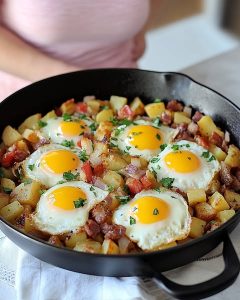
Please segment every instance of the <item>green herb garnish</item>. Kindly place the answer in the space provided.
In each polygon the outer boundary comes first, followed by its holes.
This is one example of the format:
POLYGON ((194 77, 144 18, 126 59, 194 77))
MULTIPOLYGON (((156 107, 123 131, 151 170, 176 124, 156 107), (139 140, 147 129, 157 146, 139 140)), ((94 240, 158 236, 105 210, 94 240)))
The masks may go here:
POLYGON ((73 148, 75 147, 74 141, 73 140, 67 141, 69 140, 64 140, 61 144, 61 145, 66 147, 73 148))
POLYGON ((74 174, 70 171, 66 172, 63 173, 63 178, 68 181, 71 181, 76 180, 79 175, 79 173, 74 174))
POLYGON ((35 166, 34 164, 30 164, 29 166, 28 164, 28 167, 32 172, 35 166))
POLYGON ((23 185, 25 186, 32 183, 32 180, 30 178, 26 178, 21 181, 25 184, 23 185))
POLYGON ((86 153, 86 152, 85 148, 84 150, 82 150, 78 156, 79 158, 82 162, 86 162, 88 159, 89 158, 86 153))
POLYGON ((130 196, 115 196, 115 198, 119 200, 120 204, 123 205, 129 202, 130 200, 130 196))
POLYGON ((159 127, 161 124, 162 123, 160 118, 158 117, 157 117, 153 119, 152 122, 154 126, 159 127))
POLYGON ((167 146, 167 144, 164 144, 160 145, 160 150, 163 151, 167 146))
POLYGON ((39 192, 40 196, 41 196, 47 191, 44 189, 40 189, 39 192))
POLYGON ((0 178, 3 178, 4 176, 4 172, 2 168, 0 168, 0 178))
POLYGON ((65 112, 62 116, 64 121, 72 121, 72 116, 70 114, 66 113, 65 112))
POLYGON ((92 131, 96 131, 97 127, 96 123, 92 123, 89 127, 91 130, 92 131))
POLYGON ((210 154, 209 151, 206 151, 202 153, 201 157, 208 158, 209 158, 210 154))
POLYGON ((175 151, 179 150, 179 145, 172 145, 171 149, 173 149, 175 151))
POLYGON ((214 160, 216 160, 215 156, 212 155, 208 160, 208 162, 210 162, 214 160))
POLYGON ((161 140, 161 138, 160 134, 157 133, 156 136, 157 139, 160 140, 161 140))
POLYGON ((38 126, 41 128, 45 127, 46 125, 47 127, 47 122, 45 122, 41 120, 38 121, 38 126))
POLYGON ((110 193, 114 191, 114 186, 110 185, 109 187, 108 185, 108 190, 110 193))
POLYGON ((109 108, 109 106, 107 105, 102 105, 104 106, 100 106, 100 110, 108 110, 109 108))
POLYGON ((86 201, 85 199, 81 199, 80 197, 80 199, 73 201, 74 205, 75 208, 79 208, 84 206, 86 201))
POLYGON ((172 187, 173 181, 174 183, 174 178, 166 177, 167 178, 162 178, 160 182, 161 182, 161 183, 165 188, 169 188, 172 187))
POLYGON ((136 219, 130 216, 130 225, 132 225, 136 224, 136 219))
POLYGON ((10 194, 12 191, 12 189, 7 187, 2 187, 3 191, 8 194, 10 194))
POLYGON ((155 163, 159 161, 161 159, 157 157, 155 157, 150 160, 151 163, 155 163))
POLYGON ((158 215, 159 213, 159 211, 156 207, 153 211, 153 215, 158 215))
POLYGON ((154 103, 158 103, 162 102, 162 100, 158 98, 154 100, 154 103))

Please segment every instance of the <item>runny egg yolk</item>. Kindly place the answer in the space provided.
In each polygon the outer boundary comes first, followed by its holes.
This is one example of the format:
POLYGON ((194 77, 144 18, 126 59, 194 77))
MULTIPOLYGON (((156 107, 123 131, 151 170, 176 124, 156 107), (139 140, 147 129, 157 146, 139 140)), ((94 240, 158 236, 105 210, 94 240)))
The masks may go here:
POLYGON ((159 198, 151 196, 144 196, 134 201, 131 206, 131 216, 141 223, 144 224, 149 224, 157 222, 165 219, 169 216, 170 212, 170 208, 168 204, 163 200, 159 198))
POLYGON ((49 171, 56 174, 60 174, 64 172, 71 171, 77 168, 79 163, 79 159, 77 155, 72 152, 67 150, 62 149, 60 150, 54 150, 47 153, 42 156, 40 164, 41 168, 47 169, 49 171))
POLYGON ((60 124, 60 128, 62 135, 66 137, 77 136, 81 135, 84 132, 86 124, 81 120, 79 121, 62 121, 60 124))
POLYGON ((48 201, 54 206, 60 208, 64 210, 72 210, 76 208, 78 202, 81 201, 82 203, 80 207, 84 205, 84 200, 85 202, 87 198, 86 195, 80 188, 71 186, 65 186, 57 189, 52 192, 48 195, 48 201))
POLYGON ((164 158, 164 160, 167 166, 177 172, 182 173, 187 173, 195 171, 199 168, 200 164, 200 160, 199 159, 195 154, 189 151, 175 151, 177 152, 172 152, 167 154, 164 158))
POLYGON ((130 142, 131 145, 140 150, 147 150, 145 149, 154 150, 159 149, 161 144, 162 144, 162 136, 160 130, 150 125, 136 125, 131 128, 128 133, 128 138, 130 142))

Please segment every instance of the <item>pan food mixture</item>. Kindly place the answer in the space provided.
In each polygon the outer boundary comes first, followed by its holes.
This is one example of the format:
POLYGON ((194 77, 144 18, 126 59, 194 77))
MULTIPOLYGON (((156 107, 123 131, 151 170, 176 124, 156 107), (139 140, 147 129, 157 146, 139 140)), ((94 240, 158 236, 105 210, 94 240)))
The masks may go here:
POLYGON ((1 170, 0 215, 24 232, 58 246, 91 253, 120 254, 152 251, 175 246, 201 236, 217 228, 233 216, 240 206, 240 150, 231 143, 229 133, 217 127, 211 117, 196 111, 176 100, 164 101, 157 99, 146 105, 137 97, 129 103, 126 97, 111 96, 109 100, 99 100, 92 96, 85 96, 82 102, 76 102, 72 99, 66 101, 59 107, 43 116, 39 113, 28 117, 16 130, 9 125, 3 130, 0 152, 1 170))

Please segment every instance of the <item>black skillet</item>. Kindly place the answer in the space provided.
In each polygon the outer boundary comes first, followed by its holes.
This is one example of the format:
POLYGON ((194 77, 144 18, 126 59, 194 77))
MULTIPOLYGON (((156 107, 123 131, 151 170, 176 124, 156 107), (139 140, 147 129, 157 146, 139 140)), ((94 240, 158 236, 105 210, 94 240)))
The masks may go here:
MULTIPOLYGON (((138 276, 151 277, 168 293, 180 299, 200 299, 217 293, 231 285, 237 277, 240 270, 240 263, 229 237, 229 233, 236 227, 240 220, 240 210, 229 221, 216 230, 199 238, 173 248, 150 253, 129 255, 107 255, 83 253, 56 247, 38 239, 24 234, 7 222, 0 218, 0 228, 6 236, 23 249, 39 259, 59 267, 82 273, 103 276, 138 276), (173 269, 193 261, 204 255, 216 247, 220 242, 224 242, 223 255, 225 266, 224 271, 215 278, 199 284, 187 286, 177 284, 167 279, 161 272, 173 269)), ((13 94, 0 104, 0 133, 7 124, 17 126, 27 117, 37 112, 45 113, 70 98, 81 100, 84 95, 95 95, 101 99, 108 99, 110 95, 117 95, 126 96, 130 100, 138 95, 146 104, 155 98, 168 99, 179 99, 199 110, 212 116, 219 126, 227 129, 233 137, 233 142, 240 146, 239 140, 240 130, 240 109, 230 101, 218 93, 196 82, 187 76, 179 73, 163 73, 129 69, 100 69, 75 72, 46 79, 35 83, 13 94)))

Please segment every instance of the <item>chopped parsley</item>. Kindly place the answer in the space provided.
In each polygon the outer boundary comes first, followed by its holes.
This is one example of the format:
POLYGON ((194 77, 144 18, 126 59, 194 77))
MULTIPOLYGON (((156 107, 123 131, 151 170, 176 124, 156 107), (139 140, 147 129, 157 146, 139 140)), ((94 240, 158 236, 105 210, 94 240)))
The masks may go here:
POLYGON ((159 161, 161 159, 157 157, 155 157, 150 160, 151 163, 155 163, 159 161))
POLYGON ((215 156, 212 155, 208 160, 208 162, 210 162, 214 160, 216 160, 215 156))
POLYGON ((156 188, 154 188, 154 190, 160 193, 162 192, 160 188, 158 187, 156 188))
POLYGON ((2 187, 3 191, 8 194, 10 194, 12 191, 12 189, 7 187, 2 187))
POLYGON ((116 128, 114 132, 115 136, 117 136, 125 129, 122 127, 120 128, 116 128))
POLYGON ((79 208, 84 206, 86 201, 85 199, 80 198, 80 199, 73 201, 74 205, 75 208, 79 208))
POLYGON ((130 200, 130 196, 115 196, 115 198, 119 200, 120 204, 123 205, 129 202, 130 200))
POLYGON ((46 125, 47 127, 47 122, 45 122, 41 120, 38 121, 38 126, 41 128, 45 127, 46 125))
POLYGON ((79 175, 79 173, 74 174, 70 171, 66 172, 63 173, 63 178, 68 181, 71 181, 76 180, 79 175))
POLYGON ((162 178, 161 181, 160 181, 163 186, 163 187, 168 188, 172 187, 173 181, 174 183, 174 178, 166 177, 167 178, 162 178))
POLYGON ((57 184, 62 184, 66 182, 67 181, 62 180, 60 181, 58 181, 57 184))
POLYGON ((41 196, 47 191, 44 189, 40 189, 39 192, 40 196, 41 196))
POLYGON ((152 168, 151 167, 151 172, 152 172, 155 178, 156 180, 157 178, 157 172, 152 168))
POLYGON ((153 213, 153 215, 158 215, 159 214, 159 210, 156 208, 154 208, 153 213))
POLYGON ((34 164, 30 164, 29 166, 28 164, 28 167, 32 172, 35 166, 34 164))
POLYGON ((162 102, 162 100, 158 98, 154 100, 154 103, 158 103, 162 102))
POLYGON ((25 186, 32 183, 32 180, 30 178, 26 178, 22 180, 24 184, 24 186, 25 186))
POLYGON ((91 190, 96 198, 97 194, 94 187, 92 185, 90 188, 90 192, 91 190))
POLYGON ((70 114, 66 113, 64 113, 63 116, 62 116, 64 121, 72 121, 72 116, 70 114))
POLYGON ((110 185, 109 187, 108 185, 108 192, 110 192, 110 193, 114 191, 114 186, 110 185))
POLYGON ((79 158, 82 162, 86 162, 88 159, 89 158, 86 153, 86 150, 85 149, 81 151, 78 156, 79 158))
POLYGON ((164 144, 160 145, 160 150, 163 151, 167 146, 167 144, 164 144))
POLYGON ((157 133, 156 136, 157 139, 160 140, 161 140, 161 138, 160 134, 157 133))
POLYGON ((96 123, 92 123, 89 127, 91 130, 92 131, 96 131, 97 127, 96 123))
POLYGON ((73 140, 67 141, 69 140, 64 140, 61 144, 61 145, 66 147, 73 148, 75 147, 74 141, 73 140))
POLYGON ((84 114, 79 114, 78 118, 82 120, 84 120, 88 119, 86 115, 84 114))
POLYGON ((126 119, 122 119, 120 120, 115 117, 114 117, 110 119, 112 120, 111 121, 114 126, 119 126, 123 125, 128 126, 134 123, 133 121, 126 119))
POLYGON ((136 224, 136 219, 130 216, 130 225, 132 225, 136 224))
POLYGON ((175 151, 179 150, 179 145, 172 145, 171 149, 173 149, 175 151))
POLYGON ((210 154, 210 152, 208 151, 206 151, 202 153, 201 157, 208 158, 209 158, 210 154))
POLYGON ((154 126, 159 127, 161 124, 161 119, 158 117, 157 117, 153 119, 152 122, 154 126))
POLYGON ((104 106, 100 106, 100 110, 108 110, 109 108, 109 106, 107 105, 102 105, 104 106))
POLYGON ((126 146, 127 151, 129 151, 131 148, 131 146, 126 146))

